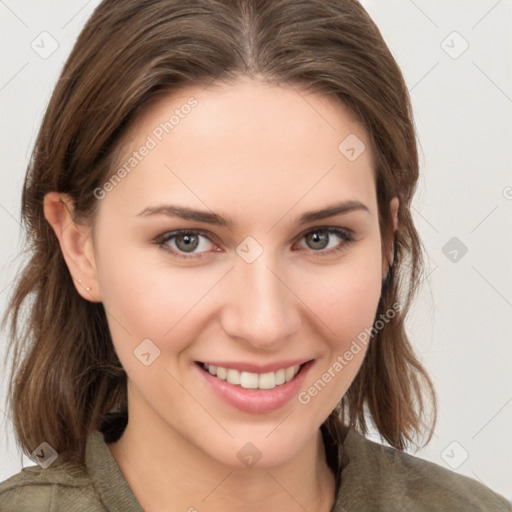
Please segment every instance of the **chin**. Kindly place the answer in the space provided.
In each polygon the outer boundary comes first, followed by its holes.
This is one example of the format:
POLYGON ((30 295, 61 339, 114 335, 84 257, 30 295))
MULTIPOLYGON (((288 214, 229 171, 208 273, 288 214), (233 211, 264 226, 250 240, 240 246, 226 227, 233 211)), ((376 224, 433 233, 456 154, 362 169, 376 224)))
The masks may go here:
POLYGON ((232 439, 226 439, 226 443, 211 444, 203 447, 199 446, 207 455, 218 462, 235 469, 268 469, 286 464, 298 454, 305 446, 311 436, 305 436, 304 429, 297 426, 295 430, 300 436, 290 435, 289 430, 278 432, 279 426, 273 433, 271 429, 265 429, 265 434, 259 435, 254 435, 254 428, 248 429, 247 436, 239 433, 232 439))

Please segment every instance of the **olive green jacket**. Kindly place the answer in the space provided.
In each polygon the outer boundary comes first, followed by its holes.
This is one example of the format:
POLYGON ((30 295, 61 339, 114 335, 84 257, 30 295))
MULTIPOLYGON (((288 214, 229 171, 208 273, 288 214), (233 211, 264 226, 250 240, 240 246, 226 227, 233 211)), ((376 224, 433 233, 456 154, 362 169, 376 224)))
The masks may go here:
MULTIPOLYGON (((336 441, 322 428, 327 460, 336 474, 337 496, 332 512, 479 512, 512 512, 512 506, 507 500, 477 481, 411 455, 371 441, 355 431, 340 426, 340 443, 336 441)), ((62 464, 44 469, 39 466, 29 466, 0 484, 0 512, 134 512, 143 510, 110 452, 102 433, 96 431, 88 437, 85 465, 80 467, 62 464)))

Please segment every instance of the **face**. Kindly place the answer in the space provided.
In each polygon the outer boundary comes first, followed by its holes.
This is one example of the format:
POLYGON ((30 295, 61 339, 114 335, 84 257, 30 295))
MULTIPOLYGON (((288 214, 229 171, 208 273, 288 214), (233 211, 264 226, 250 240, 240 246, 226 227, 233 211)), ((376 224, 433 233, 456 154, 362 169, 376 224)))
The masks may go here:
POLYGON ((99 203, 93 234, 94 297, 104 303, 115 348, 128 374, 129 420, 140 423, 150 436, 172 437, 224 464, 240 466, 244 452, 261 453, 260 466, 273 466, 293 457, 311 438, 347 390, 361 365, 367 347, 360 343, 358 351, 350 349, 359 335, 372 325, 377 308, 385 265, 381 247, 373 164, 367 134, 344 108, 325 97, 288 88, 243 81, 207 89, 189 88, 152 106, 137 122, 128 139, 116 178, 96 193, 99 203), (305 215, 342 204, 346 207, 324 218, 305 215))

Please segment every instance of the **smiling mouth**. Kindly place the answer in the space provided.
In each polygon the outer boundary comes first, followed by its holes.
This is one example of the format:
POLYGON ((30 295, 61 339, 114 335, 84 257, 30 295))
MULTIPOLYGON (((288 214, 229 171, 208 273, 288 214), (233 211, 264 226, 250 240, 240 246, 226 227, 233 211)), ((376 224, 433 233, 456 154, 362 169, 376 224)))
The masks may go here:
POLYGON ((296 365, 270 372, 262 373, 256 373, 244 371, 240 371, 236 369, 223 367, 205 363, 197 362, 201 369, 220 380, 224 380, 230 384, 241 387, 245 389, 255 389, 268 390, 281 386, 294 379, 294 378, 308 362, 300 365, 296 365))

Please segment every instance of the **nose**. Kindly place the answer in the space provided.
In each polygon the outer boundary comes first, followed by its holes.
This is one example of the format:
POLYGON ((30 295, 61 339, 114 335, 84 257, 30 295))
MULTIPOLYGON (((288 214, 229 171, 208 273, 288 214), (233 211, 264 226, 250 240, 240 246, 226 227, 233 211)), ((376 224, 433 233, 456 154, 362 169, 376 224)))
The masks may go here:
POLYGON ((242 258, 237 258, 234 269, 230 273, 230 277, 226 283, 227 297, 221 317, 224 330, 229 336, 254 348, 261 350, 273 351, 278 350, 300 329, 301 319, 299 311, 301 302, 287 282, 287 277, 289 273, 270 256, 266 250, 255 261, 248 263, 242 258))

